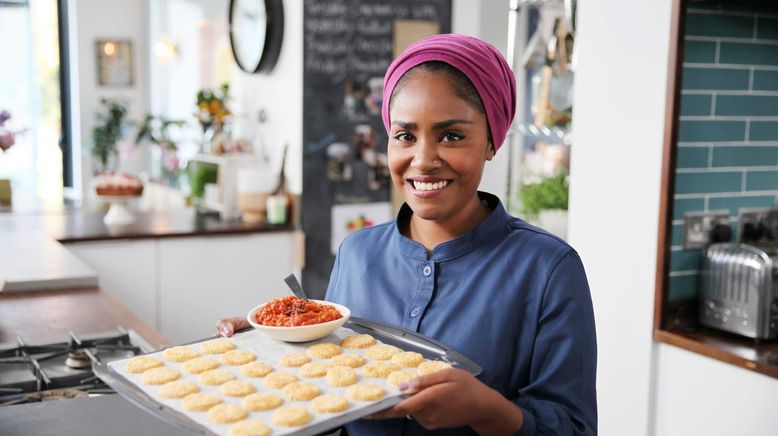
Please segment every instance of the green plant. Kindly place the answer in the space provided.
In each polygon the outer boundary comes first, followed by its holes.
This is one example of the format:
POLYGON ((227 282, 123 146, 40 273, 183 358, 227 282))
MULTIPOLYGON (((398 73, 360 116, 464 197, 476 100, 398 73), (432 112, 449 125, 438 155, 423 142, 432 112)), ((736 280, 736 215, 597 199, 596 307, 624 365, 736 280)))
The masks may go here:
POLYGON ((116 101, 106 100, 101 100, 101 104, 105 107, 106 112, 101 112, 97 114, 98 123, 92 130, 92 154, 97 157, 101 165, 100 172, 107 172, 111 157, 117 155, 117 144, 125 135, 125 123, 124 119, 128 110, 123 104, 116 101))
POLYGON ((176 150, 177 146, 176 142, 171 138, 170 131, 170 127, 181 127, 185 125, 185 121, 181 120, 172 120, 159 116, 147 114, 144 120, 139 127, 135 142, 139 144, 146 142, 153 143, 165 148, 176 150))
POLYGON ((568 176, 565 172, 553 177, 542 179, 538 182, 523 185, 519 192, 519 196, 522 204, 522 211, 526 217, 533 219, 536 218, 541 210, 554 209, 558 209, 567 210, 568 204, 568 176))

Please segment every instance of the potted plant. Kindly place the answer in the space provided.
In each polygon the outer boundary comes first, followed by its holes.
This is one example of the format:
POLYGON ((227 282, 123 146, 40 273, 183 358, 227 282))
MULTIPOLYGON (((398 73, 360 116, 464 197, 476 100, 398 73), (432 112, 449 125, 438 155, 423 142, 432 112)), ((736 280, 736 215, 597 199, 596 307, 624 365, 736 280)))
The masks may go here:
POLYGON ((196 101, 197 109, 195 115, 203 131, 203 137, 202 152, 207 153, 221 154, 219 148, 222 144, 224 138, 222 138, 226 121, 231 112, 227 106, 227 102, 229 98, 229 83, 223 83, 217 90, 205 89, 199 90, 196 96, 196 101))
POLYGON ((100 165, 98 173, 105 173, 110 172, 115 168, 117 157, 117 143, 126 135, 126 124, 125 119, 127 111, 127 107, 120 102, 102 99, 101 103, 106 110, 97 114, 98 123, 92 130, 92 153, 97 159, 100 165))
POLYGON ((135 140, 135 144, 140 144, 147 143, 154 148, 152 151, 151 171, 152 177, 163 182, 168 185, 176 187, 178 182, 179 168, 178 146, 171 133, 171 128, 180 127, 185 126, 185 121, 179 120, 173 120, 158 116, 147 114, 144 120, 139 127, 135 140))
POLYGON ((541 227, 563 238, 566 238, 567 222, 568 194, 569 193, 568 176, 566 172, 562 172, 555 176, 546 178, 541 178, 530 183, 524 183, 519 192, 523 214, 529 221, 537 223, 541 227))

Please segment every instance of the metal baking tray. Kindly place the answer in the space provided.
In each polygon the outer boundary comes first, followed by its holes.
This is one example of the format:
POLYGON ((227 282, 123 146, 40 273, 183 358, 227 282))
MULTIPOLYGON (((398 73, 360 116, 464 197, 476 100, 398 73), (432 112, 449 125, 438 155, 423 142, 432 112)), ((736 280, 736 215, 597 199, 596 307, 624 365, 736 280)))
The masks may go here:
MULTIPOLYGON (((478 376, 483 369, 470 359, 441 343, 412 331, 407 330, 352 316, 343 326, 356 332, 370 334, 383 343, 394 345, 407 351, 416 351, 429 359, 442 360, 458 368, 478 376)), ((162 403, 153 398, 107 364, 103 363, 95 365, 94 371, 98 377, 133 404, 161 419, 192 433, 209 435, 216 434, 204 426, 196 422, 177 410, 162 403)), ((402 401, 407 395, 394 395, 382 400, 301 428, 286 434, 298 436, 316 435, 339 427, 349 422, 390 407, 402 401)), ((213 336, 184 344, 189 345, 213 339, 213 336)))

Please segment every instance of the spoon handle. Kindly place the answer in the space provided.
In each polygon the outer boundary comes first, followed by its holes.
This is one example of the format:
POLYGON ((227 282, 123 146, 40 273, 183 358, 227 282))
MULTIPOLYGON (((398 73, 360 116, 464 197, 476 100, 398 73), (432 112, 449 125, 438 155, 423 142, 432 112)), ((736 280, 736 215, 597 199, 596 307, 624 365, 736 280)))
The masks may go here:
POLYGON ((284 280, 287 285, 291 290, 294 295, 299 299, 308 300, 299 282, 294 274, 291 274, 284 279, 284 280))

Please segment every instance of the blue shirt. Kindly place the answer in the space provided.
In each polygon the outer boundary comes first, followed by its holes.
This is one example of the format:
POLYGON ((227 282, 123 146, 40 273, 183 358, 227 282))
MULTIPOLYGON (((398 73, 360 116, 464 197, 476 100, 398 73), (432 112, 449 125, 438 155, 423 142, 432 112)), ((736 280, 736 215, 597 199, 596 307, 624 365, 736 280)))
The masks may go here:
MULTIPOLYGON (((439 245, 428 255, 425 246, 400 234, 397 222, 405 222, 412 212, 406 204, 402 207, 395 221, 354 232, 341 244, 329 283, 326 299, 348 306, 353 315, 413 330, 444 343, 478 363, 483 369, 480 380, 520 407, 524 415, 524 423, 519 435, 596 435, 597 421, 595 382, 596 368, 596 345, 594 319, 589 289, 582 264, 575 250, 558 238, 508 214, 495 196, 479 193, 493 210, 478 226, 465 235, 439 245)), ((346 426, 350 435, 405 435, 428 434, 416 421, 394 419, 379 421, 360 420, 346 426)), ((446 434, 473 434, 469 427, 440 431, 446 434)))

